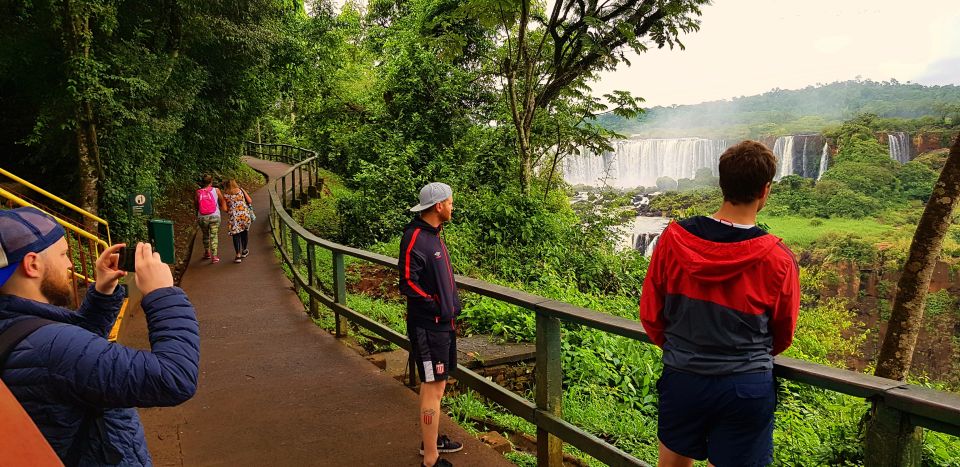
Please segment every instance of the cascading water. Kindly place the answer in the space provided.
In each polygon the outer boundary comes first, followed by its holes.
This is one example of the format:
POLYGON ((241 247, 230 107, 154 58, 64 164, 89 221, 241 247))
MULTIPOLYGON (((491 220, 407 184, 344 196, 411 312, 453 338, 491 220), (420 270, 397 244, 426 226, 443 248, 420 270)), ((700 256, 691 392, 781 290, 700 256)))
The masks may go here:
POLYGON ((825 142, 822 150, 818 172, 816 180, 820 180, 825 172, 828 168, 829 148, 828 143, 825 142))
POLYGON ((774 180, 778 180, 785 176, 794 174, 793 159, 794 135, 778 137, 775 142, 773 151, 778 160, 779 167, 774 180))
POLYGON ((652 253, 654 247, 657 242, 659 237, 671 220, 665 217, 655 217, 639 216, 634 218, 632 222, 624 226, 620 231, 618 246, 619 250, 633 249, 641 252, 648 256, 652 253))
POLYGON ((801 171, 800 175, 806 176, 808 162, 807 157, 807 143, 809 138, 807 135, 803 135, 802 157, 802 164, 801 171))
POLYGON ((659 233, 658 235, 654 236, 653 238, 646 247, 643 251, 644 251, 644 257, 648 257, 652 256, 653 252, 654 249, 660 237, 659 233))
MULTIPOLYGON (((688 138, 664 139, 634 138, 613 142, 614 151, 597 154, 585 150, 579 155, 571 155, 565 158, 563 172, 565 181, 573 185, 606 186, 625 189, 656 186, 657 178, 668 177, 674 180, 695 178, 697 170, 709 168, 714 176, 719 174, 718 169, 719 157, 730 143, 722 139, 688 138)), ((778 160, 775 181, 789 175, 798 175, 811 178, 819 176, 808 151, 815 157, 815 148, 824 138, 818 134, 779 136, 773 143, 773 151, 778 160)))
POLYGON ((911 155, 911 147, 909 134, 904 132, 887 133, 888 138, 889 154, 892 159, 902 163, 906 163, 910 161, 911 155))
POLYGON ((709 168, 714 176, 718 174, 719 155, 729 146, 726 140, 715 140, 700 138, 678 138, 676 139, 631 139, 614 142, 614 152, 596 154, 584 150, 581 156, 567 156, 564 171, 564 178, 569 183, 595 186, 604 185, 620 188, 631 188, 640 186, 655 187, 658 177, 669 177, 675 180, 683 178, 693 179, 698 169, 709 168))

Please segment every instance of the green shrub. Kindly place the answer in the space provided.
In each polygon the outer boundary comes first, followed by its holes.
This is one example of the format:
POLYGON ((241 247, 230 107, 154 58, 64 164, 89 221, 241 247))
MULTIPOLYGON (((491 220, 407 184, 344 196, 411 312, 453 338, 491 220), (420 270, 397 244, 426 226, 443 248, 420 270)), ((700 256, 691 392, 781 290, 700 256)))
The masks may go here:
POLYGON ((938 173, 921 163, 916 161, 912 161, 903 165, 897 172, 896 176, 900 184, 903 196, 908 199, 920 200, 925 202, 930 196, 933 190, 934 185, 938 177, 938 173))
POLYGON ((651 200, 650 207, 651 211, 663 211, 667 217, 681 218, 690 216, 686 211, 695 210, 698 212, 709 213, 715 212, 721 206, 723 198, 720 188, 701 188, 696 190, 684 192, 665 193, 651 200))
POLYGON ((839 234, 831 233, 825 235, 814 243, 814 248, 822 251, 825 255, 825 260, 832 263, 844 261, 852 261, 861 266, 866 266, 874 264, 877 260, 878 255, 876 247, 872 243, 861 238, 859 235, 847 233, 839 234))
POLYGON ((331 197, 323 197, 318 199, 313 199, 308 203, 300 208, 296 213, 295 218, 302 226, 318 236, 329 240, 336 241, 340 239, 340 216, 337 210, 337 200, 331 197))
POLYGON ((924 315, 928 317, 935 317, 945 313, 952 313, 957 314, 960 318, 960 309, 958 305, 957 297, 950 294, 945 288, 936 292, 927 294, 926 298, 924 315))

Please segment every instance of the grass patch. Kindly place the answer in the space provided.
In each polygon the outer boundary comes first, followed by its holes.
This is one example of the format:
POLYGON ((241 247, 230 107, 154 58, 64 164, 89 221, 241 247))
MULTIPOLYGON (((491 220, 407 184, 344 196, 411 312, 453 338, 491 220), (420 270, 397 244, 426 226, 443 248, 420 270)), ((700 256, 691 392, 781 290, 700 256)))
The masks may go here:
POLYGON ((858 219, 834 218, 827 219, 787 216, 765 216, 761 214, 757 221, 768 225, 771 233, 781 238, 790 246, 805 247, 809 246, 820 237, 829 233, 855 233, 866 239, 878 241, 888 237, 899 230, 870 218, 858 219))

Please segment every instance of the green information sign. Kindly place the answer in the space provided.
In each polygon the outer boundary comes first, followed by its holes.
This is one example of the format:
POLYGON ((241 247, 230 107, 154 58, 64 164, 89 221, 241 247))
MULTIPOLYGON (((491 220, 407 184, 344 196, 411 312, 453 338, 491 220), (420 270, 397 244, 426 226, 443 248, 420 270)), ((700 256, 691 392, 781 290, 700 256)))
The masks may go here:
POLYGON ((129 196, 129 208, 132 215, 140 215, 151 216, 153 213, 152 199, 149 193, 135 193, 129 196))

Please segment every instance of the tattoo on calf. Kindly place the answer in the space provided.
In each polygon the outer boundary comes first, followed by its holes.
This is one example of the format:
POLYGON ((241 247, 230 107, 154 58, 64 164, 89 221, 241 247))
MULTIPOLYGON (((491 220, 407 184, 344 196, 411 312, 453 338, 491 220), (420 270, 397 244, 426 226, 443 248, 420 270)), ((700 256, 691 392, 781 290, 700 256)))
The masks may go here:
POLYGON ((424 425, 431 425, 434 417, 436 415, 436 411, 432 409, 428 409, 423 411, 422 416, 423 414, 423 421, 424 425))

